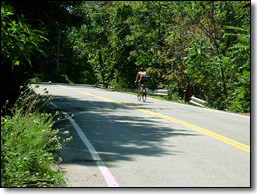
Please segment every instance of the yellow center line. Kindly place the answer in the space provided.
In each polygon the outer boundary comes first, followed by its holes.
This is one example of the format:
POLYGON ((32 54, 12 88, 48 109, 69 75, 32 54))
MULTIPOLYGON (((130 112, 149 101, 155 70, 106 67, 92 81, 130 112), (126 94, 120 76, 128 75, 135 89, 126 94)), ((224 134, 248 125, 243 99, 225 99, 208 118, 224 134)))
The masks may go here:
POLYGON ((67 87, 61 85, 57 85, 64 88, 82 93, 88 95, 104 100, 110 102, 121 105, 125 107, 139 111, 145 113, 173 122, 183 126, 191 129, 198 132, 206 135, 223 142, 235 147, 248 153, 250 153, 250 146, 246 145, 236 141, 229 138, 213 132, 208 130, 194 125, 177 119, 164 115, 158 113, 143 109, 120 102, 106 98, 96 95, 82 91, 67 87))

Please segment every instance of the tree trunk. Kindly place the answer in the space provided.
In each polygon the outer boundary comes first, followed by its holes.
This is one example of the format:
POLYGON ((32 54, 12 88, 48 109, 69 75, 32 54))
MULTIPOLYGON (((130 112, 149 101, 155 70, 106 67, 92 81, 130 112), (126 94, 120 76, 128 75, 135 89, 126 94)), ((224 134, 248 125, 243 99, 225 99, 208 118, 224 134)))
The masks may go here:
POLYGON ((223 67, 221 67, 222 77, 224 90, 225 96, 226 99, 227 97, 226 85, 224 77, 224 72, 223 67))
POLYGON ((103 63, 101 50, 99 50, 99 61, 101 69, 101 74, 103 82, 104 85, 105 82, 104 78, 105 76, 105 72, 103 63))
POLYGON ((60 43, 60 29, 59 27, 58 40, 58 47, 57 56, 57 60, 56 73, 56 79, 58 82, 58 73, 59 61, 59 57, 60 43))
POLYGON ((72 55, 71 54, 72 50, 70 47, 68 50, 68 56, 67 69, 67 75, 70 79, 71 75, 71 61, 72 55))

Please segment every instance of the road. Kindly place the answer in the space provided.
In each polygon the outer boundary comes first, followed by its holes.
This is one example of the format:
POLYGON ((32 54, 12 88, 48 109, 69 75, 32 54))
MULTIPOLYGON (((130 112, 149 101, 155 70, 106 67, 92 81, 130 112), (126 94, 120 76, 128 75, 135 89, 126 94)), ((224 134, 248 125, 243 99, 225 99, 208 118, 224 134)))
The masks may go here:
POLYGON ((63 160, 61 165, 67 174, 68 186, 77 187, 106 187, 110 186, 127 187, 250 187, 250 117, 216 110, 206 109, 188 105, 158 100, 153 98, 147 98, 146 102, 139 102, 134 95, 104 90, 84 85, 50 84, 41 84, 37 91, 43 95, 43 89, 47 87, 50 96, 54 98, 48 106, 53 110, 58 110, 68 117, 74 114, 73 120, 60 121, 56 126, 64 126, 73 123, 68 129, 74 139, 64 147, 60 154, 63 160))

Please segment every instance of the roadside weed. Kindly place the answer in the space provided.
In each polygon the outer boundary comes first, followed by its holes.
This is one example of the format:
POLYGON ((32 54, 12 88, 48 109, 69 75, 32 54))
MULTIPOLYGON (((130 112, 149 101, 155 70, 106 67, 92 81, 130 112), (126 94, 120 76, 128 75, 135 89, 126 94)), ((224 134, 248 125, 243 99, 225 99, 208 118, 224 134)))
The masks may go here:
MULTIPOLYGON (((58 129, 54 130, 52 128, 57 119, 60 119, 59 114, 61 113, 57 112, 53 115, 41 111, 41 109, 47 102, 54 98, 50 97, 41 107, 37 107, 37 105, 42 99, 40 93, 36 94, 32 88, 27 88, 23 93, 22 91, 14 106, 11 110, 11 115, 1 116, 1 187, 53 187, 60 186, 65 183, 64 177, 57 164, 62 160, 57 154, 62 148, 64 144, 72 139, 72 136, 67 138, 69 131, 62 132, 58 129)), ((5 107, 3 108, 6 112, 8 102, 7 100, 5 107)), ((23 90, 22 86, 19 90, 23 90)), ((36 85, 35 88, 40 87, 36 85)), ((44 91, 48 93, 47 89, 44 91)))

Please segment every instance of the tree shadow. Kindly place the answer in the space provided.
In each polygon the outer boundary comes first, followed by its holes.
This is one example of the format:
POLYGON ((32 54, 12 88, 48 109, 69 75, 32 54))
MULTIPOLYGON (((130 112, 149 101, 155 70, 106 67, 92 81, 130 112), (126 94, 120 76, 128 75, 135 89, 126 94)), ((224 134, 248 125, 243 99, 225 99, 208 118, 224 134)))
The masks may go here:
MULTIPOLYGON (((110 167, 117 161, 133 161, 136 156, 146 156, 159 157, 167 155, 175 155, 182 152, 176 151, 176 146, 172 143, 165 141, 168 138, 176 137, 197 136, 197 134, 192 134, 187 130, 180 129, 181 127, 157 117, 134 110, 121 105, 109 102, 77 99, 66 96, 55 96, 53 102, 58 106, 58 110, 48 104, 47 110, 54 112, 57 110, 66 112, 70 115, 74 114, 74 119, 96 150, 103 161, 110 167)), ((73 136, 73 140, 65 145, 59 154, 62 158, 64 163, 68 163, 85 164, 85 162, 93 162, 92 157, 85 145, 81 140, 74 127, 70 127, 64 130, 69 130, 71 135, 73 136)), ((67 120, 55 123, 55 128, 66 127, 71 123, 67 120)), ((140 106, 141 103, 132 105, 136 106, 140 106)))

